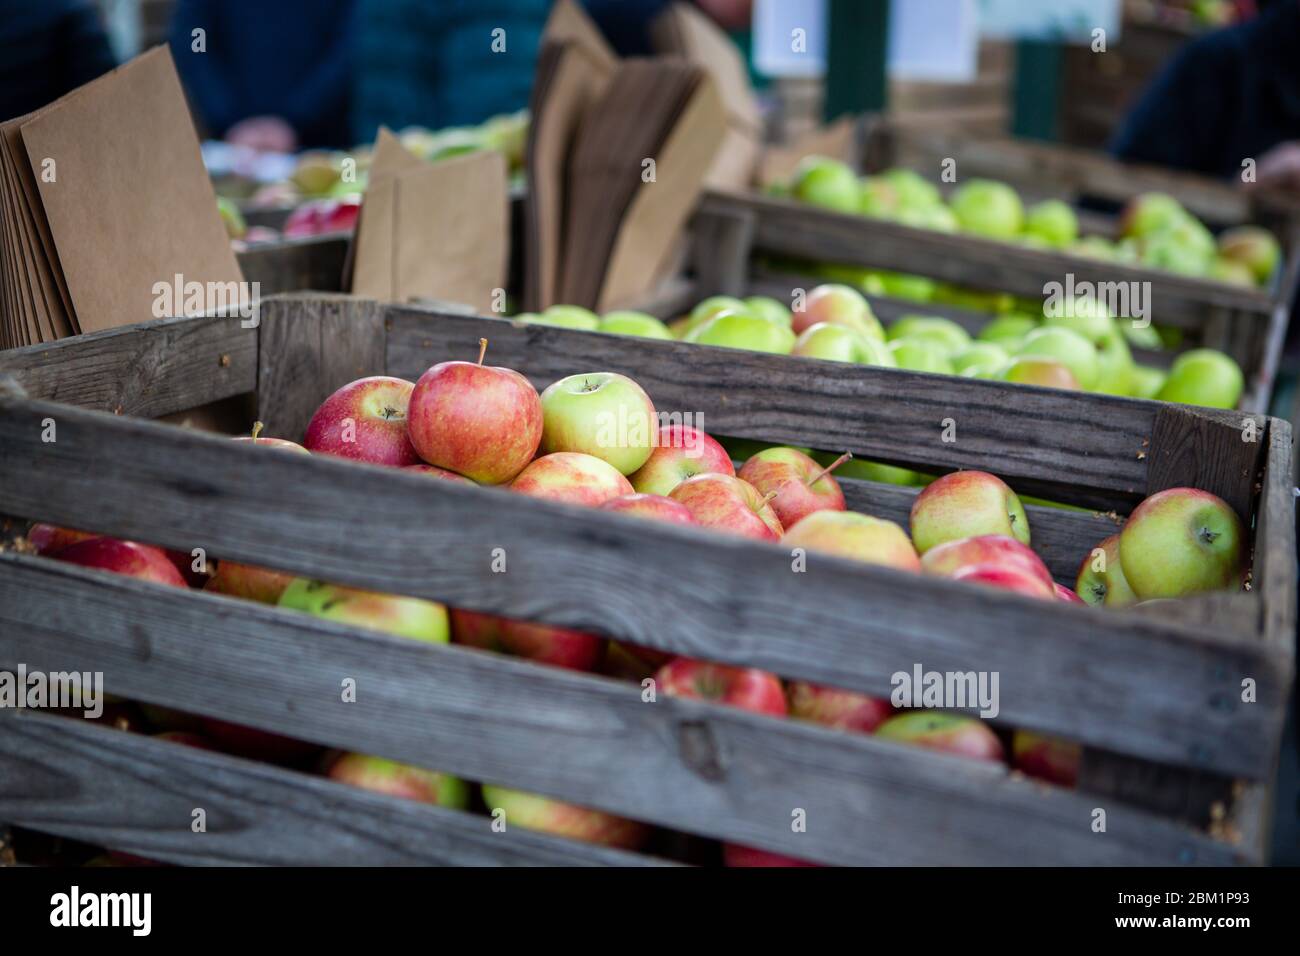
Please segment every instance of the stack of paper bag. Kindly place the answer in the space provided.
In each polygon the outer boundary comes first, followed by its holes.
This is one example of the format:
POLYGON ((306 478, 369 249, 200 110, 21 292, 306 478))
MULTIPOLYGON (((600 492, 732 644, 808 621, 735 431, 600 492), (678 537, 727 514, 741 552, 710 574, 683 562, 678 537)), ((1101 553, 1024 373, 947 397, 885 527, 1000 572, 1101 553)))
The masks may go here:
POLYGON ((0 307, 4 316, 0 347, 16 347, 212 307, 215 300, 247 301, 242 277, 216 205, 216 199, 170 53, 161 46, 38 111, 0 124, 0 219, 0 307), (214 290, 194 297, 193 289, 214 290))
POLYGON ((532 116, 527 156, 528 194, 525 216, 525 307, 534 311, 561 302, 604 311, 636 300, 657 285, 680 249, 683 231, 726 131, 726 113, 715 83, 705 70, 678 57, 618 61, 594 27, 570 0, 562 0, 555 8, 544 35, 531 106, 532 116))

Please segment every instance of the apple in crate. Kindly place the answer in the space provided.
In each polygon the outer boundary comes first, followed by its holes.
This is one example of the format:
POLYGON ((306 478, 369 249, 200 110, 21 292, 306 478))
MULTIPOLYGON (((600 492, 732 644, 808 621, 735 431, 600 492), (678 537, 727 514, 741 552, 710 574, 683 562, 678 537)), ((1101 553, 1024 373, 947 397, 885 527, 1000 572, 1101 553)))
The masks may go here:
POLYGON ((279 607, 304 612, 323 619, 431 643, 447 643, 450 638, 450 627, 447 609, 441 604, 419 598, 360 590, 300 577, 291 582, 285 589, 278 602, 279 607))
POLYGON ((671 696, 710 701, 760 713, 778 716, 787 715, 787 703, 780 679, 772 674, 758 669, 731 666, 677 657, 662 667, 653 677, 660 692, 671 696))
POLYGON ((929 573, 944 576, 951 576, 966 567, 978 565, 1011 565, 1028 572, 1040 581, 1044 589, 1052 589, 1054 581, 1048 568, 1034 551, 1016 539, 1003 535, 982 535, 946 542, 932 548, 921 558, 922 568, 929 573))
POLYGON ((469 787, 463 780, 441 772, 426 769, 384 758, 356 753, 343 753, 332 761, 325 775, 330 779, 363 789, 396 797, 462 810, 469 804, 469 787))
POLYGON ((1136 604, 1138 600, 1125 576, 1120 555, 1120 535, 1116 534, 1104 539, 1084 559, 1080 566, 1076 581, 1076 594, 1087 604, 1120 607, 1136 604))
POLYGON ((232 440, 238 442, 246 442, 256 446, 303 453, 307 454, 308 450, 298 443, 285 439, 260 435, 264 427, 262 422, 256 421, 249 436, 235 436, 232 440))
POLYGON ((1036 575, 1020 567, 1006 564, 976 564, 961 568, 949 576, 951 580, 984 585, 1017 592, 1041 599, 1058 599, 1054 584, 1046 587, 1036 575))
POLYGON ((651 830, 644 824, 600 811, 521 791, 483 783, 482 792, 484 804, 493 818, 503 818, 507 831, 514 826, 590 843, 631 850, 642 847, 651 830))
POLYGON ((832 283, 818 286, 809 291, 801 309, 796 309, 792 315, 792 329, 797 335, 820 323, 827 323, 848 328, 871 340, 882 343, 885 339, 884 330, 865 297, 855 289, 847 285, 832 283))
POLYGON ((1255 284, 1266 285, 1281 261, 1281 249, 1275 237, 1268 230, 1255 226, 1240 226, 1225 231, 1218 239, 1219 254, 1228 261, 1239 263, 1247 267, 1255 284))
POLYGON ((410 398, 408 432, 415 449, 425 462, 466 476, 481 484, 504 484, 518 475, 536 454, 543 432, 543 414, 540 399, 533 385, 516 370, 482 365, 487 342, 480 339, 479 362, 449 361, 432 366, 417 380, 410 398))
POLYGON ((1057 598, 1063 602, 1070 603, 1084 604, 1086 603, 1075 591, 1060 584, 1054 582, 1054 587, 1057 598))
POLYGON ((956 755, 1001 762, 1004 758, 1004 749, 997 735, 985 724, 977 718, 934 711, 916 711, 889 718, 875 730, 876 737, 956 755))
POLYGON ((760 540, 777 541, 783 532, 781 522, 770 505, 754 487, 742 479, 731 475, 717 474, 699 474, 680 483, 670 492, 669 497, 687 508, 699 524, 722 532, 760 540))
POLYGON ((872 733, 882 723, 895 713, 889 700, 851 691, 817 685, 804 681, 790 682, 788 692, 789 712, 792 717, 839 729, 867 733, 872 733))
POLYGON ((684 425, 668 425, 660 429, 653 449, 646 462, 628 478, 636 492, 667 496, 681 482, 698 474, 713 473, 727 475, 735 475, 733 463, 725 448, 714 439, 698 428, 684 425))
POLYGON ((544 664, 580 671, 593 671, 603 662, 607 640, 601 636, 577 630, 515 620, 477 612, 453 609, 451 613, 452 639, 456 644, 505 654, 544 664))
POLYGON ((1081 390, 1078 381, 1068 367, 1053 359, 1036 356, 1022 356, 1011 360, 997 373, 1000 379, 1007 382, 1068 390, 1081 390))
POLYGON ((1012 739, 1012 758, 1013 766, 1028 776, 1068 787, 1076 786, 1083 750, 1079 744, 1066 740, 1022 730, 1015 730, 1012 739))
POLYGON ((690 525, 699 525, 690 511, 683 505, 665 496, 633 492, 604 502, 599 507, 600 509, 673 524, 690 525))
POLYGON ((823 467, 806 454, 794 448, 776 447, 763 450, 749 459, 738 473, 738 477, 748 482, 767 499, 785 529, 789 529, 802 519, 816 511, 845 511, 845 499, 839 485, 829 472, 835 466, 823 467))
POLYGON ((1024 220, 1024 208, 1016 191, 1004 183, 976 178, 968 181, 955 191, 951 199, 950 206, 962 231, 995 239, 1012 239, 1021 232, 1024 220))
POLYGON ((33 525, 26 535, 27 541, 35 550, 37 554, 48 555, 81 541, 92 539, 101 536, 91 532, 86 532, 46 523, 38 523, 33 525))
POLYGON ((510 484, 512 490, 534 497, 580 505, 597 506, 607 501, 633 492, 632 486, 624 475, 604 460, 580 452, 556 452, 538 458, 526 466, 510 484))
POLYGON ((926 487, 914 501, 910 516, 912 539, 917 551, 922 555, 932 548, 945 542, 980 535, 1005 535, 1028 546, 1030 539, 1030 530, 1025 510, 1015 493, 999 478, 984 471, 957 471, 939 478, 926 487))
POLYGON ((644 465, 650 456, 659 429, 655 408, 646 392, 629 377, 609 372, 594 372, 569 376, 554 383, 544 390, 540 397, 543 413, 543 432, 540 448, 542 455, 558 452, 578 452, 598 458, 611 465, 624 475, 630 475, 644 465))
POLYGON ((800 521, 781 538, 781 545, 791 548, 803 548, 809 551, 918 572, 921 566, 911 542, 902 528, 892 522, 855 512, 841 511, 817 511, 800 521))
POLYGON ((182 588, 187 587, 186 581, 164 551, 156 547, 105 537, 94 537, 75 542, 49 555, 57 560, 86 567, 109 571, 161 584, 182 588))
POLYGON ((1235 511, 1224 501, 1211 493, 1191 488, 1174 488, 1159 492, 1145 499, 1132 513, 1120 534, 1120 561, 1125 578, 1139 600, 1182 597, 1203 592, 1241 587, 1246 552, 1245 532, 1235 511))
POLYGON ((861 204, 861 186, 855 173, 846 163, 824 156, 810 155, 800 161, 793 174, 790 187, 792 196, 802 202, 843 213, 857 213, 861 204))
POLYGON ((764 850, 728 843, 723 845, 723 856, 724 866, 731 868, 775 868, 820 867, 820 864, 798 859, 764 850))
POLYGON ((403 466, 404 471, 425 475, 432 478, 470 485, 476 484, 473 480, 458 474, 436 466, 425 464, 403 466))
POLYGON ((806 328, 796 341, 791 353, 795 356, 885 367, 896 367, 894 356, 881 342, 868 338, 859 332, 845 326, 821 322, 806 328))
POLYGON ((789 328, 769 321, 746 311, 721 311, 686 334, 684 341, 700 344, 778 354, 789 354, 793 348, 796 340, 796 333, 789 328))
POLYGON ((209 580, 203 589, 211 592, 268 604, 277 604, 284 591, 298 576, 292 572, 286 572, 223 560, 218 562, 215 574, 209 580))
POLYGON ((361 209, 360 199, 352 197, 333 199, 318 199, 305 202, 293 211, 285 222, 282 232, 286 239, 353 231, 361 209))
POLYGON ((646 313, 626 310, 618 310, 604 314, 601 318, 597 331, 612 334, 617 334, 670 341, 674 338, 666 325, 659 319, 646 313))
POLYGON ((420 463, 420 458, 407 435, 409 403, 414 388, 411 382, 388 376, 374 376, 355 381, 335 391, 315 412, 308 426, 304 442, 307 450, 380 465, 405 466, 420 463))

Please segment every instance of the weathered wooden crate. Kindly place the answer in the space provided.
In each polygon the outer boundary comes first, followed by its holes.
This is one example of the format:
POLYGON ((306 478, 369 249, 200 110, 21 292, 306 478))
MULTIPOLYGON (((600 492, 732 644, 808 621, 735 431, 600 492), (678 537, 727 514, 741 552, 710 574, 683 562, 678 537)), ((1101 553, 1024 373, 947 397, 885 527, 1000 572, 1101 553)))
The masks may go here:
MULTIPOLYGON (((1183 329, 1186 347, 1205 345, 1232 354, 1247 378, 1241 408, 1251 412, 1267 411, 1300 273, 1300 240, 1288 233, 1284 271, 1271 290, 1250 289, 1053 251, 1025 247, 962 234, 949 234, 856 215, 838 213, 784 199, 716 192, 705 195, 693 220, 696 265, 694 287, 677 289, 663 302, 641 303, 650 308, 670 309, 715 294, 768 294, 789 301, 793 288, 807 289, 825 280, 763 266, 754 259, 768 256, 865 267, 922 275, 971 289, 1042 300, 1048 283, 1065 283, 1068 274, 1075 283, 1147 283, 1154 321, 1183 329)), ((962 308, 883 297, 869 297, 881 318, 889 319, 904 313, 946 315, 974 331, 988 316, 962 308)), ((1173 353, 1134 350, 1142 362, 1168 365, 1173 353)))
MULTIPOLYGON (((450 646, 428 646, 206 593, 180 592, 27 555, 0 552, 0 668, 102 671, 111 693, 558 797, 686 832, 835 864, 1217 864, 1261 862, 1268 828, 1268 796, 1292 668, 1296 570, 1288 424, 1251 415, 1258 441, 1243 441, 1243 415, 675 343, 640 340, 328 297, 291 296, 265 303, 257 329, 223 317, 165 320, 0 355, 0 512, 313 575, 322 579, 617 636, 647 646, 886 696, 897 670, 999 671, 1003 723, 1081 740, 1087 746, 1077 791, 1036 783, 1002 767, 686 699, 642 702, 640 686, 450 646), (434 361, 474 356, 486 336, 493 362, 516 368, 540 386, 577 370, 603 368, 635 375, 662 411, 693 411, 712 433, 835 449, 927 470, 986 467, 1024 491, 1099 509, 1096 513, 1029 507, 1035 547, 1062 581, 1142 496, 1168 486, 1197 485, 1231 501, 1253 532, 1252 589, 1143 610, 1109 613, 819 556, 794 575, 787 550, 323 457, 267 454, 221 438, 144 420, 226 397, 255 391, 269 433, 296 438, 324 395, 362 373, 416 376, 434 361), (339 703, 342 678, 357 680, 357 702, 339 703), (494 548, 507 549, 509 573, 490 572, 494 548), (1257 682, 1258 703, 1241 702, 1243 678, 1257 682), (940 441, 943 419, 955 419, 958 441, 940 441), (793 809, 806 811, 807 832, 791 832, 793 809), (57 441, 41 441, 46 419, 57 422, 57 441), (1106 809, 1106 832, 1092 832, 1097 807, 1106 809)), ((655 860, 516 830, 493 834, 489 818, 399 801, 257 763, 26 711, 0 711, 0 820, 178 863, 629 863, 655 860), (192 808, 207 808, 208 833, 191 833, 192 808)), ((843 480, 851 508, 905 522, 914 489, 843 480)))

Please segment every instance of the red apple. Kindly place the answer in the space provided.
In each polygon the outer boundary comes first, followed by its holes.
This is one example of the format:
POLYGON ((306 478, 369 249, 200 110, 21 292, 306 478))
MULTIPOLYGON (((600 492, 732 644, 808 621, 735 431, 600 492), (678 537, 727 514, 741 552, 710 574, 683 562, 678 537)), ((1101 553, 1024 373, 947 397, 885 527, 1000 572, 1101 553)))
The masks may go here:
POLYGON ((735 475, 734 467, 730 457, 722 445, 699 429, 681 424, 661 427, 649 458, 629 479, 637 492, 667 495, 684 480, 699 474, 711 473, 735 475))
POLYGON ((267 604, 277 604, 284 591, 297 576, 297 574, 223 560, 218 563, 216 572, 203 588, 208 591, 267 604))
POLYGON ((738 477, 747 481, 769 500, 772 508, 787 531, 808 515, 820 510, 845 511, 845 499, 839 485, 826 468, 798 449, 786 447, 767 448, 751 457, 738 472, 738 477))
POLYGON ((337 390, 317 409, 308 426, 304 444, 309 451, 328 454, 380 465, 405 466, 419 463, 420 458, 407 436, 408 405, 414 386, 405 380, 386 376, 374 376, 355 381, 337 390))
POLYGON ((911 534, 916 550, 921 554, 942 543, 974 536, 991 535, 1004 535, 1028 545, 1030 540, 1029 524, 1023 507, 1015 493, 996 476, 983 471, 961 471, 948 474, 932 482, 916 497, 911 510, 911 534))
POLYGON ((637 493, 632 493, 605 501, 599 507, 604 510, 627 514, 673 524, 694 525, 698 524, 689 509, 680 503, 661 495, 637 493))
POLYGON ((477 484, 472 480, 466 477, 439 467, 427 464, 406 465, 402 470, 426 475, 433 478, 471 485, 477 484))
POLYGON ((787 704, 780 680, 775 675, 758 669, 736 667, 678 657, 662 667, 654 676, 657 687, 666 695, 712 701, 764 714, 783 716, 787 713, 787 704))
POLYGON ((950 576, 950 580, 986 585, 1016 592, 1044 599, 1056 599, 1055 584, 1045 585, 1037 575, 1018 566, 1007 564, 990 564, 969 565, 959 569, 950 576))
POLYGON ((1054 583, 1051 573, 1036 553, 1027 546, 1011 537, 1003 535, 981 535, 945 542, 928 550, 921 558, 921 566, 927 572, 943 576, 951 576, 962 568, 978 564, 998 564, 1013 565, 1039 578, 1046 587, 1051 587, 1054 583))
POLYGON ((746 481, 732 475, 718 474, 699 474, 678 484, 669 495, 671 499, 685 506, 700 525, 727 533, 762 540, 777 541, 783 532, 780 520, 762 495, 746 481))
POLYGON ((958 755, 1001 762, 1004 758, 1004 750, 1000 740, 988 726, 976 718, 934 711, 917 711, 890 718, 878 727, 874 734, 879 738, 917 745, 925 748, 958 755))
POLYGON ((1054 587, 1057 598, 1065 602, 1070 603, 1086 604, 1082 598, 1073 590, 1054 582, 1054 587))
POLYGON ((614 467, 603 460, 587 454, 572 452, 556 452, 539 458, 529 464, 515 477, 510 486, 512 490, 534 497, 594 507, 612 499, 632 493, 632 487, 626 478, 614 467))
POLYGON ((728 843, 723 846, 724 866, 731 868, 771 868, 794 867, 818 867, 822 865, 758 849, 728 843))
POLYGON ((232 440, 239 442, 247 442, 254 445, 304 453, 308 453, 306 448, 295 442, 285 439, 269 437, 262 437, 260 433, 264 426, 262 422, 255 422, 249 436, 235 436, 232 440))
POLYGON ((607 641, 602 637, 581 631, 509 619, 475 612, 453 609, 451 615, 453 643, 493 651, 545 664, 580 671, 593 671, 601 664, 607 641))
POLYGON ((853 560, 916 571, 921 569, 920 562, 905 532, 895 523, 855 512, 839 511, 818 511, 803 519, 781 538, 782 546, 803 548, 809 551, 835 555, 853 560))
POLYGON ((481 365, 487 340, 481 340, 479 362, 451 361, 440 363, 427 370, 417 382, 411 396, 408 431, 412 443, 425 462, 464 475, 481 484, 504 484, 518 475, 535 456, 543 433, 543 411, 536 388, 523 376, 511 369, 481 365))
POLYGON ((87 567, 105 570, 162 584, 183 588, 187 586, 185 580, 172 562, 162 550, 151 546, 104 537, 83 539, 50 555, 58 560, 87 567))
POLYGON ((484 784, 482 788, 483 801, 491 815, 503 814, 507 832, 512 825, 586 842, 632 850, 643 845, 651 830, 644 824, 603 812, 508 788, 484 784))
POLYGON ((467 784, 460 779, 441 772, 426 769, 384 758, 356 753, 343 753, 332 761, 326 774, 330 779, 366 790, 406 799, 464 810, 468 803, 469 795, 467 784))
POLYGON ((816 685, 803 681, 790 683, 788 692, 790 716, 838 729, 871 733, 895 712, 889 700, 850 691, 816 685))
POLYGON ((78 542, 95 538, 100 536, 94 533, 65 528, 47 523, 38 523, 33 525, 26 535, 28 541, 38 554, 44 555, 53 553, 78 542))
POLYGON ((646 647, 630 642, 609 640, 600 673, 613 677, 639 682, 652 676, 675 656, 673 653, 646 647))
POLYGON ((848 327, 873 340, 883 342, 885 337, 883 329, 874 315, 868 302, 856 289, 842 284, 824 284, 809 291, 802 310, 795 310, 792 314, 792 329, 797 334, 801 334, 809 328, 819 323, 827 323, 848 327))
POLYGON ((1082 755, 1082 747, 1074 742, 1021 730, 1015 730, 1012 740, 1013 765, 1026 775, 1068 787, 1076 786, 1082 755))
POLYGON ((360 212, 361 202, 358 198, 349 197, 338 199, 318 199, 307 201, 296 208, 285 221, 282 234, 287 238, 297 238, 341 232, 351 232, 354 228, 360 212))

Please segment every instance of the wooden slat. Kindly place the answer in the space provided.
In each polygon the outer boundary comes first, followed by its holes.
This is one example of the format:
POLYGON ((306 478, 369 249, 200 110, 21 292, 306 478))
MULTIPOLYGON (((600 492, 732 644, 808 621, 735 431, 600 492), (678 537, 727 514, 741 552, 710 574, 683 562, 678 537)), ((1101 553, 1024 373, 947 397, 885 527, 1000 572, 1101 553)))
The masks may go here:
POLYGON ((242 320, 234 317, 166 319, 65 339, 41 345, 0 352, 0 374, 11 374, 31 397, 141 417, 160 417, 256 389, 258 329, 242 327, 242 320))
POLYGON ((5 711, 0 717, 0 811, 18 825, 160 861, 188 865, 369 866, 392 865, 604 865, 631 866, 658 863, 652 858, 509 827, 502 833, 492 832, 490 818, 377 794, 297 772, 99 726, 93 722, 22 711, 5 711), (191 829, 195 807, 206 811, 206 832, 191 829))
POLYGON ((939 671, 997 671, 1001 675, 1003 720, 1126 753, 1246 775, 1259 773, 1280 714, 1290 669, 1254 637, 1204 632, 1167 621, 1051 602, 819 555, 809 559, 806 573, 793 573, 789 551, 770 545, 511 495, 503 490, 462 486, 322 456, 271 455, 202 434, 43 403, 0 399, 0 441, 11 453, 0 460, 0 513, 14 514, 273 567, 367 588, 432 598, 456 606, 604 633, 701 658, 758 667, 783 675, 887 696, 891 675, 919 663, 939 671), (1215 706, 1245 673, 1260 682, 1260 704, 1215 706), (59 443, 43 443, 35 424, 51 413, 59 415, 59 443), (509 573, 492 573, 494 549, 505 549, 509 573))
MULTIPOLYGON (((1127 399, 791 357, 681 343, 643 340, 630 349, 625 340, 593 333, 442 314, 397 305, 389 309, 388 373, 412 379, 440 360, 476 357, 479 337, 489 337, 489 361, 519 370, 541 387, 574 372, 597 369, 619 372, 635 378, 655 400, 658 410, 701 413, 705 430, 735 437, 829 449, 850 450, 857 456, 941 473, 961 467, 993 471, 1029 494, 1105 510, 1128 510, 1145 495, 1148 444, 1159 404, 1127 399), (942 442, 943 421, 950 418, 956 423, 956 442, 942 442)), ((1218 421, 1240 421, 1240 414, 1198 409, 1196 414, 1218 421)))
MULTIPOLYGON (((1235 848, 1119 804, 1108 806, 1107 836, 1100 838, 1089 828, 1096 797, 1035 784, 1009 775, 1004 767, 671 696, 645 703, 640 685, 582 675, 456 647, 438 646, 353 630, 309 617, 199 592, 185 592, 34 558, 0 554, 0 666, 20 660, 43 670, 102 670, 108 690, 360 752, 374 753, 480 780, 504 783, 675 828, 820 861, 848 864, 1020 864, 1229 863, 1248 859, 1235 848), (340 703, 341 678, 356 680, 356 702, 340 703), (792 832, 794 810, 806 812, 807 832, 792 832)), ((21 799, 13 808, 0 801, 0 816, 31 807, 21 799)))
POLYGON ((1236 423, 1204 418, 1189 407, 1162 403, 1159 407, 1147 454, 1149 463, 1147 495, 1177 487, 1194 487, 1217 495, 1232 505, 1245 526, 1249 527, 1257 491, 1256 480, 1268 447, 1269 418, 1242 415, 1236 423), (1249 422, 1254 424, 1255 441, 1247 441, 1244 436, 1250 434, 1249 422))
POLYGON ((1265 462, 1256 530, 1252 588, 1260 596, 1263 606, 1262 631, 1267 641, 1284 653, 1293 654, 1295 646, 1296 609, 1296 562, 1295 489, 1292 482, 1293 432, 1290 423, 1274 418, 1269 420, 1268 434, 1261 439, 1267 443, 1268 453, 1265 462))
POLYGON ((291 295, 274 297, 263 303, 258 376, 258 407, 268 435, 301 440, 314 411, 334 390, 358 378, 384 373, 386 334, 381 307, 372 301, 344 296, 291 295))
POLYGON ((246 281, 260 283, 260 296, 267 297, 276 294, 306 290, 325 292, 342 292, 342 276, 350 234, 330 234, 299 239, 290 239, 255 245, 240 253, 237 258, 246 281))
POLYGON ((1254 320, 1264 321, 1273 303, 1266 292, 1006 243, 915 228, 863 216, 836 213, 787 200, 710 192, 701 201, 696 221, 705 217, 750 212, 755 216, 754 250, 831 262, 923 274, 946 282, 1041 298, 1045 283, 1062 281, 1067 273, 1075 275, 1075 282, 1149 282, 1151 300, 1157 302, 1162 322, 1198 322, 1208 306, 1223 306, 1251 314, 1254 320))

